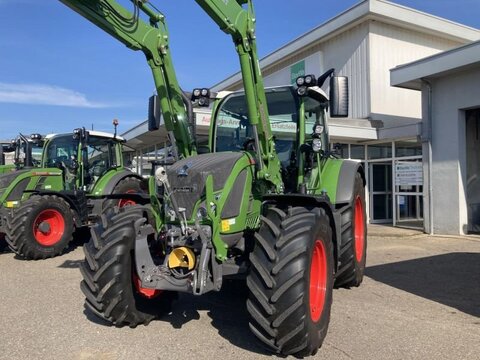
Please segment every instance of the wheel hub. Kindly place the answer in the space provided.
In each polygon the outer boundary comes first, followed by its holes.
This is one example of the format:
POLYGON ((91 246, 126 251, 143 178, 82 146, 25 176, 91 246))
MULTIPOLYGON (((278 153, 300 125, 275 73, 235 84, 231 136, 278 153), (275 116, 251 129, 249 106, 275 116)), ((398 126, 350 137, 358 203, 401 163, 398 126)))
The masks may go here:
POLYGON ((62 214, 58 210, 54 209, 45 209, 40 212, 35 219, 33 223, 33 235, 35 239, 40 245, 47 246, 52 246, 59 242, 64 234, 65 228, 65 220, 62 214))
POLYGON ((50 225, 47 221, 42 221, 38 227, 38 230, 45 235, 47 235, 49 234, 51 230, 51 226, 50 225))

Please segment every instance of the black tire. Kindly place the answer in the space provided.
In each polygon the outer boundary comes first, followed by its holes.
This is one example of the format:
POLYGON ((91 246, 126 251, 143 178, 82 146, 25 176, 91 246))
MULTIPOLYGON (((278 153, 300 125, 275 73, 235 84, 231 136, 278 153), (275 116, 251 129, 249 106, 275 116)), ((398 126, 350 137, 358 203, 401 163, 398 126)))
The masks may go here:
POLYGON ((301 207, 290 207, 287 212, 272 206, 262 220, 261 227, 255 236, 256 240, 255 248, 250 256, 250 271, 247 277, 247 285, 249 289, 249 297, 246 305, 250 316, 249 326, 255 336, 265 344, 269 350, 282 355, 309 356, 315 354, 321 346, 326 335, 329 323, 332 300, 333 276, 333 255, 332 234, 329 219, 324 210, 319 208, 311 210, 301 207), (314 292, 311 293, 310 288, 313 273, 311 269, 315 248, 321 245, 324 250, 323 266, 324 280, 323 306, 320 312, 315 312, 311 303, 314 292), (312 318, 314 313, 318 315, 317 319, 312 318))
POLYGON ((168 292, 163 292, 157 297, 149 299, 141 295, 136 289, 133 282, 134 266, 133 256, 135 236, 134 222, 143 218, 146 211, 145 207, 133 205, 102 214, 101 220, 91 230, 92 239, 84 246, 85 260, 80 267, 83 278, 80 287, 85 296, 85 306, 96 315, 119 327, 126 325, 134 327, 140 324, 147 324, 162 312, 169 311, 173 296, 168 292))
MULTIPOLYGON (((114 194, 137 193, 141 193, 145 192, 141 186, 141 179, 134 177, 128 177, 121 180, 115 187, 112 193, 114 194)), ((104 201, 102 208, 102 212, 106 212, 115 207, 122 207, 136 204, 134 201, 123 199, 108 199, 104 201)))
POLYGON ((6 241, 5 237, 5 233, 0 233, 0 253, 2 253, 8 250, 8 243, 6 241))
POLYGON ((366 264, 367 234, 365 200, 365 190, 361 174, 357 173, 355 179, 353 191, 354 194, 352 203, 349 207, 342 215, 342 236, 339 257, 339 263, 338 270, 336 274, 335 287, 343 287, 348 288, 353 287, 357 287, 362 283, 366 264), (359 212, 359 207, 361 207, 361 215, 359 212), (357 237, 362 236, 363 240, 357 237))
POLYGON ((53 195, 49 195, 43 196, 33 195, 7 216, 6 239, 11 250, 24 259, 29 260, 36 260, 50 258, 62 254, 72 240, 75 228, 73 215, 69 205, 63 198, 53 195), (45 232, 40 231, 42 224, 46 224, 45 232))

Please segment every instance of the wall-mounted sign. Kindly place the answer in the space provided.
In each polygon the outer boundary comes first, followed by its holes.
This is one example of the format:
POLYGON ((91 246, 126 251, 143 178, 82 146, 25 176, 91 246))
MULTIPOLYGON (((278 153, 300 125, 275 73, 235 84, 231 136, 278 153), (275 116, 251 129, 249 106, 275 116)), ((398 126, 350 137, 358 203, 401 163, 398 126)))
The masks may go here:
POLYGON ((423 185, 423 171, 421 162, 408 162, 397 162, 395 165, 395 186, 419 186, 423 185))
POLYGON ((305 61, 303 60, 295 64, 290 67, 291 83, 291 84, 295 84, 298 77, 306 75, 305 74, 305 61))

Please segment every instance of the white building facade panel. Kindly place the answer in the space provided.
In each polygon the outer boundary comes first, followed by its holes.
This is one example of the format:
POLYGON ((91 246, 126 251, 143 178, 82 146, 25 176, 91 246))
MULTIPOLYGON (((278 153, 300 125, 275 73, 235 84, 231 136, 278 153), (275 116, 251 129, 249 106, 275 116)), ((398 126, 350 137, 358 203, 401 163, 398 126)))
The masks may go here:
POLYGON ((322 44, 323 62, 326 69, 335 68, 338 75, 348 76, 349 80, 350 94, 350 100, 349 116, 353 118, 367 118, 370 113, 368 83, 369 83, 368 60, 368 23, 363 23, 339 34, 322 44))
MULTIPOLYGON (((433 129, 432 144, 433 164, 432 175, 434 232, 448 234, 465 234, 468 222, 467 199, 467 186, 471 179, 467 179, 466 140, 466 123, 465 110, 480 107, 480 68, 473 71, 467 71, 432 80, 433 95, 432 107, 433 129)), ((428 116, 428 109, 426 101, 424 107, 424 115, 428 116)))
POLYGON ((400 122, 403 117, 421 120, 421 93, 390 86, 390 74, 389 70, 399 65, 414 61, 443 51, 461 45, 461 43, 441 38, 377 21, 371 21, 369 38, 370 50, 370 77, 371 109, 372 117, 382 120, 383 115, 398 117, 400 122))

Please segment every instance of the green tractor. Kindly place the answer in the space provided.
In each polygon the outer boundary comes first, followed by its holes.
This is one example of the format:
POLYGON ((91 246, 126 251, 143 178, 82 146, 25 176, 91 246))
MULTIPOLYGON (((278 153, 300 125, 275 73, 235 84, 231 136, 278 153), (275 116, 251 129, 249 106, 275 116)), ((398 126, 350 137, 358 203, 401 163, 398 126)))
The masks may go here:
POLYGON ((288 86, 264 89, 256 52, 255 19, 251 0, 195 0, 222 29, 232 36, 239 57, 245 92, 210 94, 209 89, 194 89, 190 104, 206 105, 214 99, 208 151, 198 155, 193 135, 188 125, 190 118, 189 103, 184 100, 172 67, 164 15, 155 11, 146 1, 132 0, 134 8, 131 13, 113 0, 60 0, 65 4, 131 48, 144 52, 152 71, 158 95, 150 100, 149 129, 158 129, 161 113, 173 147, 177 149, 177 161, 171 166, 158 166, 148 184, 150 204, 110 209, 103 213, 100 222, 92 228, 92 239, 84 246, 85 260, 81 267, 82 277, 81 288, 86 298, 85 304, 93 313, 117 326, 147 324, 172 300, 172 293, 187 293, 200 296, 211 291, 219 291, 227 278, 244 278, 249 294, 246 304, 251 332, 272 351, 284 355, 308 356, 316 353, 323 342, 328 328, 333 286, 354 287, 362 282, 366 258, 365 178, 362 166, 357 162, 338 159, 329 149, 327 113, 332 117, 346 117, 348 112, 348 81, 329 71, 318 79, 311 75, 299 78, 296 87, 288 86), (330 78, 330 97, 319 87, 330 78), (149 18, 147 23, 140 16, 143 12, 149 18))
POLYGON ((39 134, 33 134, 28 137, 20 133, 16 138, 9 143, 2 143, 0 149, 0 175, 4 173, 21 169, 25 167, 32 167, 40 165, 40 161, 44 138, 39 134), (9 154, 12 159, 7 159, 9 154))
POLYGON ((2 174, 6 172, 14 170, 15 168, 13 161, 8 161, 7 156, 15 151, 14 147, 12 143, 13 142, 4 142, 0 143, 0 174, 2 174))
POLYGON ((61 254, 72 240, 75 229, 90 225, 106 206, 125 206, 141 200, 140 195, 142 178, 123 166, 122 144, 124 139, 113 134, 86 130, 82 128, 68 134, 52 135, 46 137, 40 167, 28 167, 12 172, 0 175, 0 232, 5 238, 11 250, 24 259, 43 259, 61 254), (126 192, 126 198, 117 195, 126 192))

